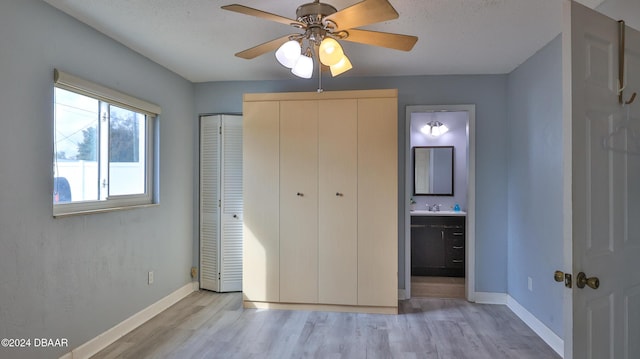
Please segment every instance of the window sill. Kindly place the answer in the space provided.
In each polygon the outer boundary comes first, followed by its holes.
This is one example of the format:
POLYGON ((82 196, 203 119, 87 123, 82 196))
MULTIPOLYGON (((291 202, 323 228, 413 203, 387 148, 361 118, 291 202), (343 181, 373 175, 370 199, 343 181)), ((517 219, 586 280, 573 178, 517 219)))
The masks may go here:
POLYGON ((102 213, 119 211, 137 209, 141 208, 156 207, 160 205, 159 203, 150 203, 152 204, 147 204, 133 205, 117 207, 97 209, 80 210, 71 212, 72 211, 61 213, 54 213, 53 216, 55 218, 61 218, 75 216, 95 214, 102 213))

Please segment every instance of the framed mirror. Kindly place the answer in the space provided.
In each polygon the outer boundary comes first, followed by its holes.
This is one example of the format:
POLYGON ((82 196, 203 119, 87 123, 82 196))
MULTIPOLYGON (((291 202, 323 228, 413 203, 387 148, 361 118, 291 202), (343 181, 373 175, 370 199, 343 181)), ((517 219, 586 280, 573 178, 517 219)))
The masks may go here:
POLYGON ((421 146, 412 148, 413 154, 414 184, 413 189, 413 195, 446 196, 454 196, 454 146, 421 146))

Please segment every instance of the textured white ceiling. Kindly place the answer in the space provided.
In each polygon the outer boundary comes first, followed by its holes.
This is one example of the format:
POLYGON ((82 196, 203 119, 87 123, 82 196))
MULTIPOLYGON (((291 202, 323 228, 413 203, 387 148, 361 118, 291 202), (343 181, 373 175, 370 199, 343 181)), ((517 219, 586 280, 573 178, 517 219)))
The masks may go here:
MULTIPOLYGON (((50 4, 193 82, 244 80, 262 80, 295 78, 290 72, 277 63, 271 52, 252 60, 236 58, 235 53, 273 39, 299 31, 285 25, 223 10, 219 7, 235 2, 294 19, 296 7, 311 0, 285 0, 279 1, 245 0, 43 0, 50 4)), ((366 29, 415 35, 420 38, 411 53, 358 44, 342 42, 345 50, 355 68, 341 76, 382 76, 448 74, 503 74, 511 71, 561 32, 562 24, 562 0, 389 0, 400 15, 399 19, 365 27, 366 29)), ((324 0, 340 10, 358 0, 324 0)), ((579 0, 592 7, 599 5, 603 0, 579 0)), ((628 2, 637 5, 639 0, 610 0, 606 2, 628 2)))

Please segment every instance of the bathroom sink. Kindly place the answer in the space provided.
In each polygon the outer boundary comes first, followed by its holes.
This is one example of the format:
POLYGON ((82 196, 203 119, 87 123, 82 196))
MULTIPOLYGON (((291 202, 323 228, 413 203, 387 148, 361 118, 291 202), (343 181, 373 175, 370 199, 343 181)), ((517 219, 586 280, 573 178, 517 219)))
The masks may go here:
POLYGON ((438 211, 418 210, 414 210, 409 213, 414 216, 465 216, 467 212, 461 211, 456 211, 446 210, 438 211))

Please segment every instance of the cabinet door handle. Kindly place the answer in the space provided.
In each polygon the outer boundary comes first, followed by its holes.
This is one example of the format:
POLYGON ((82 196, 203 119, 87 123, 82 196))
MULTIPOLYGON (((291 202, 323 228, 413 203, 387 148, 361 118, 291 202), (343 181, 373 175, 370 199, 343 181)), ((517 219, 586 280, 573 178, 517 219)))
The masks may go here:
POLYGON ((303 197, 305 195, 303 193, 299 192, 297 192, 296 195, 300 197, 303 197))
POLYGON ((445 235, 444 231, 441 231, 441 239, 444 240, 445 235))
POLYGON ((461 232, 454 232, 453 235, 456 236, 462 236, 465 234, 461 232))
POLYGON ((452 260, 453 263, 461 263, 464 261, 462 260, 452 260))
POLYGON ((465 247, 461 246, 453 246, 453 249, 462 249, 465 247))
POLYGON ((412 223, 411 228, 424 228, 427 226, 425 225, 419 225, 413 224, 412 223))

